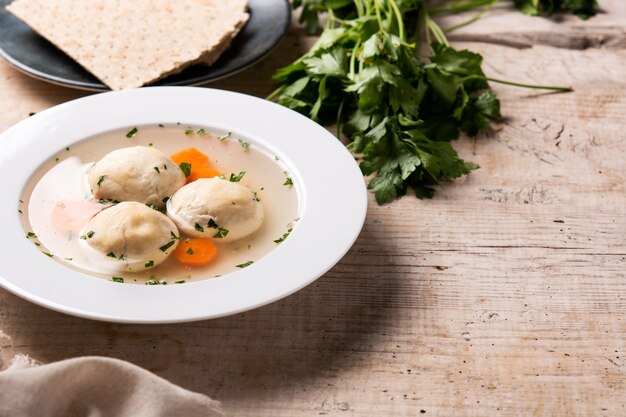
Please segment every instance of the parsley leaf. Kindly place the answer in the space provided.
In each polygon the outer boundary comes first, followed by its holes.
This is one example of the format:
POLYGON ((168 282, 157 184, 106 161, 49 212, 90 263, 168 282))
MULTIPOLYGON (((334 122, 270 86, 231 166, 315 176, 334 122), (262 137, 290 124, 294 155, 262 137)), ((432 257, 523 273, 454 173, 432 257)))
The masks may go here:
POLYGON ((222 227, 218 227, 217 231, 213 237, 214 238, 223 238, 227 236, 229 232, 229 230, 222 227))
POLYGON ((232 173, 230 175, 229 181, 232 182, 239 182, 244 176, 246 172, 245 171, 241 171, 240 173, 236 175, 232 173))
POLYGON ((182 170, 186 177, 188 177, 191 173, 191 164, 186 162, 181 162, 179 165, 180 169, 182 170))
POLYGON ((129 130, 126 134, 126 136, 127 138, 131 138, 135 136, 138 132, 138 131, 137 127, 133 127, 133 128, 129 130))

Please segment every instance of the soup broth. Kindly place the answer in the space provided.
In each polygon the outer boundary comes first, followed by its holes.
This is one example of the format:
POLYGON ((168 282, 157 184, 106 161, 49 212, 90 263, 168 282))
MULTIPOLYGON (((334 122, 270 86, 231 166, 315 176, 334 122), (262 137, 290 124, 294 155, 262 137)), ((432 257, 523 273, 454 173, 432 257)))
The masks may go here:
POLYGON ((28 238, 47 255, 67 266, 101 278, 129 283, 168 284, 187 282, 220 276, 250 265, 271 251, 287 238, 298 217, 298 193, 289 173, 279 157, 257 144, 231 134, 220 135, 212 133, 210 129, 176 124, 172 125, 142 126, 123 131, 111 131, 85 140, 61 151, 35 175, 26 191, 22 211, 28 238), (241 177, 239 183, 246 186, 255 193, 263 206, 265 217, 260 229, 247 237, 227 243, 214 239, 218 247, 218 254, 209 264, 199 267, 192 267, 181 264, 172 254, 162 263, 154 268, 136 272, 115 272, 115 266, 108 263, 94 263, 92 258, 88 258, 81 247, 79 232, 60 230, 53 220, 54 208, 65 202, 81 202, 84 209, 70 220, 84 225, 89 219, 91 210, 98 210, 98 200, 94 200, 87 181, 87 174, 91 165, 113 150, 136 145, 153 147, 169 155, 190 147, 194 147, 209 157, 213 166, 228 180, 232 175, 241 177))

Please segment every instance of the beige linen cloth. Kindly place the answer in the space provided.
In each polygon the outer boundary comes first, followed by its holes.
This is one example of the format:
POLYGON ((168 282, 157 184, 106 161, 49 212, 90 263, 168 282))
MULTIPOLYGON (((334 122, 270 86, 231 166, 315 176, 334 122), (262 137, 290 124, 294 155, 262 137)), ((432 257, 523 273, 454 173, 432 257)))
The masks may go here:
POLYGON ((219 403, 204 395, 187 391, 137 366, 121 360, 103 357, 81 357, 39 366, 26 356, 18 355, 12 361, 8 369, 0 372, 0 417, 194 417, 224 416, 219 403))

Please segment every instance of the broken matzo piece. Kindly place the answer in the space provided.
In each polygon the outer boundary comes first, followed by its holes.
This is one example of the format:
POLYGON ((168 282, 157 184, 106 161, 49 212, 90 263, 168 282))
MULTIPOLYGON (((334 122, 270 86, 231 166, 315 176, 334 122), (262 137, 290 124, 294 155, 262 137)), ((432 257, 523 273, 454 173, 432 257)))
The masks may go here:
POLYGON ((16 0, 6 7, 12 13, 76 61, 113 90, 138 87, 178 72, 195 63, 212 63, 218 58, 248 19, 246 0, 16 0))

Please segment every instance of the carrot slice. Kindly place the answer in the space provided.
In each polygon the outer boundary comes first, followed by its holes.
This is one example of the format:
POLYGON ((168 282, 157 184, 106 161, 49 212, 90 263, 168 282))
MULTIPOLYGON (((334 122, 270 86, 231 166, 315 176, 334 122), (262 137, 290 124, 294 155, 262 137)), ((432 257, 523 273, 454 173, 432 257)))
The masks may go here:
POLYGON ((171 155, 171 159, 177 164, 179 165, 184 162, 191 165, 191 170, 190 174, 186 179, 186 183, 192 182, 200 178, 212 178, 221 175, 220 172, 211 166, 208 156, 195 148, 191 147, 183 150, 171 155))
POLYGON ((218 249, 214 242, 209 239, 195 238, 193 239, 185 239, 180 241, 174 253, 176 259, 183 264, 191 266, 201 266, 210 263, 218 253, 218 249))

